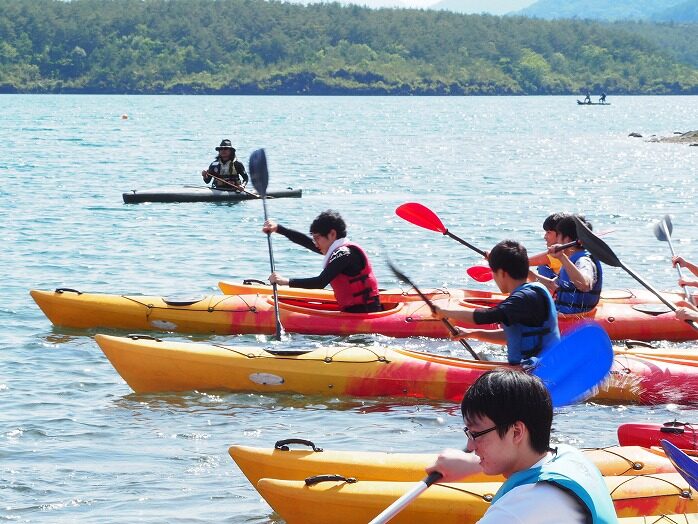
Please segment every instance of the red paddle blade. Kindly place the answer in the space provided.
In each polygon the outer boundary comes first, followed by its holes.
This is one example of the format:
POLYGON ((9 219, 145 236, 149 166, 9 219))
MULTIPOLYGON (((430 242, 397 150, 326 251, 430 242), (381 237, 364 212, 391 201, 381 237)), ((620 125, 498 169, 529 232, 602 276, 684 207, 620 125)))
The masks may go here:
POLYGON ((398 216, 415 225, 434 231, 446 234, 447 230, 437 215, 424 205, 412 202, 403 204, 397 207, 395 212, 398 216))
POLYGON ((487 282, 492 280, 493 276, 492 272, 490 268, 486 266, 471 266, 466 271, 469 276, 475 280, 479 282, 487 282))

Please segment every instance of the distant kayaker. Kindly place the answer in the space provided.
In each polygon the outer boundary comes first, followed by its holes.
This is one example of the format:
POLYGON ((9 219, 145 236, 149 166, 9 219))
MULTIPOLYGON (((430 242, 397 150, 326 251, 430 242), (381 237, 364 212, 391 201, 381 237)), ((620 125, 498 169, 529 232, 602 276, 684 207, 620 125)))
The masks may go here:
POLYGON ((490 343, 507 344, 507 359, 510 364, 533 363, 535 357, 545 348, 560 340, 556 308, 549 291, 541 284, 527 282, 529 271, 529 262, 526 249, 522 244, 511 240, 504 240, 496 245, 489 254, 488 261, 495 281, 502 293, 508 293, 509 297, 493 307, 470 309, 462 308, 450 310, 436 307, 436 316, 480 325, 487 324, 500 324, 502 329, 492 330, 455 328, 460 332, 455 338, 466 336, 490 343))
POLYGON ((599 103, 603 103, 602 104, 606 103, 606 95, 603 91, 599 99, 599 103))
POLYGON ((249 178, 242 163, 236 159, 235 153, 236 151, 229 139, 223 139, 220 144, 215 149, 218 154, 207 170, 203 170, 201 174, 205 183, 212 182, 212 187, 217 189, 238 191, 242 191, 249 181, 249 178))
POLYGON ((585 104, 591 104, 591 96, 589 91, 587 89, 584 101, 585 104))
POLYGON ((281 285, 287 284, 291 287, 311 289, 321 289, 330 284, 340 307, 343 312, 358 313, 382 311, 382 306, 379 299, 378 284, 368 257, 362 248, 348 239, 345 222, 338 212, 327 210, 319 214, 310 225, 310 236, 287 228, 271 220, 266 221, 263 228, 264 233, 278 233, 311 251, 324 255, 323 270, 318 276, 309 278, 285 278, 275 272, 270 275, 269 282, 281 285))
POLYGON ((561 269, 562 265, 559 259, 554 257, 548 253, 547 248, 557 243, 557 236, 556 227, 560 220, 569 214, 560 212, 549 215, 543 222, 544 235, 544 239, 546 243, 546 251, 529 257, 529 262, 530 266, 537 266, 536 270, 537 274, 551 279, 556 277, 561 269))
POLYGON ((506 480, 497 491, 488 509, 478 524, 516 523, 521 524, 610 524, 618 522, 615 509, 606 484, 599 470, 578 449, 561 444, 553 448, 549 443, 553 414, 551 398, 545 386, 539 378, 518 370, 496 369, 481 375, 466 392, 461 403, 461 411, 466 428, 467 450, 446 449, 426 471, 430 473, 437 471, 443 475, 441 482, 456 482, 480 472, 490 475, 503 475, 506 480))
MULTIPOLYGON (((599 302, 602 286, 602 268, 598 260, 594 259, 588 251, 578 245, 558 251, 560 245, 578 240, 575 221, 573 216, 568 216, 561 219, 556 226, 556 243, 549 247, 548 252, 551 256, 560 260, 562 264, 558 277, 550 279, 540 275, 535 280, 544 284, 550 292, 555 293, 555 302, 558 312, 568 314, 585 312, 594 308, 599 302)), ((578 215, 585 222, 584 218, 578 215)))

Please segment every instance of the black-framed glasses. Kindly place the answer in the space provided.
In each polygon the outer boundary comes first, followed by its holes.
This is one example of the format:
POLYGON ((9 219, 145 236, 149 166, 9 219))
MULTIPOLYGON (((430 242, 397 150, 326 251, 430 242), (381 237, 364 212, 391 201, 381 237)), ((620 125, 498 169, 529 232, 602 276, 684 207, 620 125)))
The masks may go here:
POLYGON ((495 430, 499 426, 495 425, 485 430, 474 432, 469 429, 470 428, 465 427, 464 432, 466 436, 469 440, 474 440, 482 436, 495 430))

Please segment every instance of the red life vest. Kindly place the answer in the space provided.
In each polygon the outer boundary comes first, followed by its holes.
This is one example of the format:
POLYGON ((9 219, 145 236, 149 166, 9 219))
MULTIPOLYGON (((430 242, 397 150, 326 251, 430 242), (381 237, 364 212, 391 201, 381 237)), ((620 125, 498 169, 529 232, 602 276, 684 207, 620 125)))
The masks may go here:
POLYGON ((334 292, 338 305, 343 309, 352 306, 369 304, 377 300, 379 293, 377 280, 374 274, 369 260, 362 248, 356 244, 350 242, 336 248, 346 247, 355 248, 363 257, 365 263, 363 269, 358 275, 350 276, 344 274, 340 274, 331 281, 330 284, 334 292))

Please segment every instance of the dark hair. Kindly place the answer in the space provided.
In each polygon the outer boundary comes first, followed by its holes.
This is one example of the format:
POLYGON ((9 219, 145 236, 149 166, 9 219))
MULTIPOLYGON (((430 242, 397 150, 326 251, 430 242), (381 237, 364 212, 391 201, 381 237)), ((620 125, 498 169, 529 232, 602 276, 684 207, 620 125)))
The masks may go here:
POLYGON ((568 215, 561 219, 558 223, 555 229, 557 233, 561 234, 565 237, 567 237, 574 241, 579 239, 578 238, 574 217, 577 217, 581 222, 585 224, 588 229, 592 231, 592 226, 590 222, 587 221, 583 215, 568 215))
POLYGON ((514 279, 522 279, 527 277, 529 270, 529 262, 526 248, 521 243, 511 240, 503 240, 494 246, 488 257, 488 262, 492 271, 502 269, 514 279))
POLYGON ((497 427, 498 433, 502 438, 515 422, 520 421, 527 427, 530 437, 530 446, 537 452, 542 453, 550 450, 550 435, 553 415, 552 402, 547 388, 539 378, 519 370, 500 368, 483 373, 466 392, 461 403, 461 411, 464 419, 468 421, 485 416, 492 420, 497 427))
POLYGON ((319 234, 326 237, 333 228, 337 232, 337 238, 342 238, 346 237, 346 224, 338 212, 331 210, 326 210, 319 214, 313 221, 310 226, 310 234, 319 234))
POLYGON ((570 215, 568 213, 560 212, 549 215, 543 222, 543 227, 544 231, 556 231, 556 227, 560 220, 570 215))

